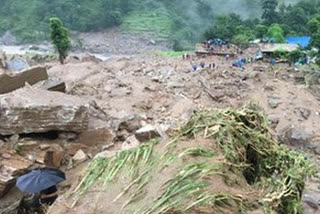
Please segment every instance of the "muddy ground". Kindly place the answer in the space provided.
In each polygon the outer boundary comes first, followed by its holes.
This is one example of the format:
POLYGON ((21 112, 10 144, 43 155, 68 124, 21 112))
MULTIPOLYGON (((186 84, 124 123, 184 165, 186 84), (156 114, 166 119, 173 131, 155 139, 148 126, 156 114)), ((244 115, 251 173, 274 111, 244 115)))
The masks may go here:
MULTIPOLYGON (((115 56, 105 61, 93 60, 80 60, 70 57, 65 65, 59 65, 56 61, 46 63, 49 75, 61 78, 67 83, 67 93, 94 101, 101 110, 106 113, 108 120, 95 125, 95 129, 101 125, 101 129, 82 134, 76 139, 55 138, 54 140, 28 138, 24 141, 36 141, 35 146, 27 148, 22 152, 22 156, 26 157, 31 153, 41 154, 40 144, 53 144, 66 150, 66 161, 62 167, 67 173, 67 181, 63 184, 62 193, 77 181, 77 176, 89 160, 81 164, 70 165, 69 160, 80 148, 87 154, 89 159, 110 145, 109 151, 121 149, 121 144, 137 129, 149 124, 159 127, 165 132, 178 127, 196 110, 206 108, 239 108, 251 102, 256 103, 268 116, 275 135, 283 136, 283 130, 294 127, 294 141, 287 141, 295 148, 302 149, 308 153, 308 157, 318 163, 320 152, 320 99, 306 85, 297 80, 314 71, 308 66, 293 68, 285 64, 278 64, 272 67, 266 62, 259 61, 247 64, 243 70, 231 66, 232 59, 216 56, 201 58, 193 56, 192 60, 184 60, 180 57, 173 57, 159 56, 152 51, 134 56, 115 56), (205 61, 206 66, 193 72, 191 64, 198 64, 205 61), (209 69, 208 65, 213 63, 217 64, 214 69, 209 69), (125 128, 121 127, 125 123, 125 128)), ((306 198, 306 209, 317 212, 320 199, 320 193, 318 187, 320 180, 314 179, 307 183, 306 198)), ((17 195, 14 190, 0 201, 1 208, 17 195)), ((10 139, 0 150, 11 153, 10 139)), ((0 161, 8 161, 7 158, 1 157, 0 161)), ((248 51, 248 56, 253 51, 248 51)))

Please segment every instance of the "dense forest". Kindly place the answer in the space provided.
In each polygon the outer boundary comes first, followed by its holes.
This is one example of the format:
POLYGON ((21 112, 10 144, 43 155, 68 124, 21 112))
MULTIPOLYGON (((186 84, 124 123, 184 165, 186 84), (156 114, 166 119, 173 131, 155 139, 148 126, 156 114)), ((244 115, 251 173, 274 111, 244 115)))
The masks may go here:
POLYGON ((174 42, 177 49, 184 47, 191 43, 198 41, 207 37, 216 37, 233 40, 238 43, 267 35, 274 36, 280 40, 287 35, 304 35, 309 34, 307 23, 310 19, 318 15, 319 5, 319 0, 277 0, 164 0, 160 1, 156 0, 43 0, 30 0, 26 1, 16 0, 2 0, 0 11, 0 35, 9 30, 16 35, 21 42, 46 39, 48 35, 48 21, 50 17, 59 17, 69 29, 83 32, 104 30, 110 27, 117 26, 121 29, 134 32, 149 31, 174 42))

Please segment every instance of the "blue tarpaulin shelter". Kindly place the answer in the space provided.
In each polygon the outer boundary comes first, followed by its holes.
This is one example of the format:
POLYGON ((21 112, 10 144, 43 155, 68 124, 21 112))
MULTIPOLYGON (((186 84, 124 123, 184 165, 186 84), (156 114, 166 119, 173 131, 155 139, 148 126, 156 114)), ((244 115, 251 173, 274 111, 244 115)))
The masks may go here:
POLYGON ((308 46, 310 42, 311 38, 310 36, 303 36, 299 37, 288 37, 286 38, 286 42, 290 44, 297 44, 302 47, 304 48, 308 46))

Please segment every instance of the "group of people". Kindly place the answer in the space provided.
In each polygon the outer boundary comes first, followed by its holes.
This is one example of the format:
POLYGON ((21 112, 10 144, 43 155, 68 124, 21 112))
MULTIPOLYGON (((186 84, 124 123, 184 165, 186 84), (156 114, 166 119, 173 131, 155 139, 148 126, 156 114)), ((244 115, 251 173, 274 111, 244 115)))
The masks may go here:
POLYGON ((206 68, 211 69, 215 69, 216 65, 215 63, 209 63, 207 68, 206 66, 206 63, 202 61, 199 65, 197 64, 191 63, 191 64, 193 71, 197 71, 200 67, 202 69, 206 68))
POLYGON ((216 47, 218 47, 222 48, 223 46, 227 46, 225 47, 230 48, 230 40, 224 40, 217 38, 213 39, 210 39, 204 42, 204 43, 208 49, 213 50, 215 50, 216 47))
POLYGON ((237 60, 232 61, 232 66, 235 67, 243 68, 244 63, 245 64, 248 64, 253 62, 253 57, 241 57, 237 60))

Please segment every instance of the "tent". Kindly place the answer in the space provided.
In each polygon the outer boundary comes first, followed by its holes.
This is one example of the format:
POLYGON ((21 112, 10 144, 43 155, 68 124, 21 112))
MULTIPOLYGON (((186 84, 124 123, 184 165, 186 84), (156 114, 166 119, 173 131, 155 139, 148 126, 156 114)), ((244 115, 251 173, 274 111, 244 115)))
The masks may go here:
POLYGON ((289 44, 296 44, 304 48, 305 48, 309 45, 311 38, 310 36, 302 36, 300 37, 288 37, 286 38, 286 42, 289 44))

